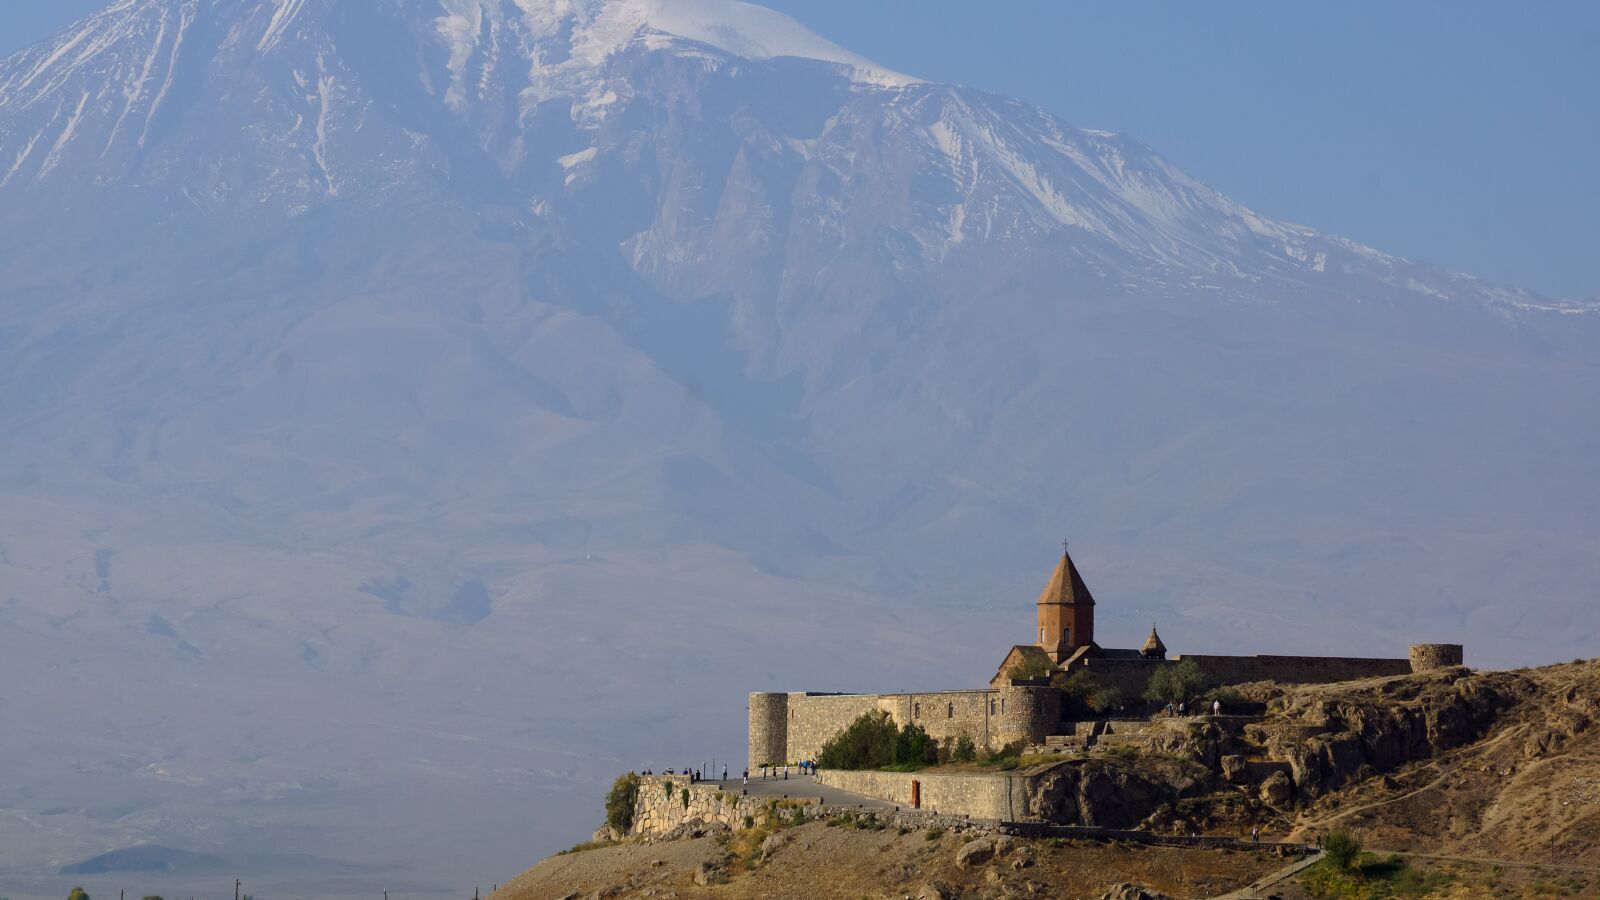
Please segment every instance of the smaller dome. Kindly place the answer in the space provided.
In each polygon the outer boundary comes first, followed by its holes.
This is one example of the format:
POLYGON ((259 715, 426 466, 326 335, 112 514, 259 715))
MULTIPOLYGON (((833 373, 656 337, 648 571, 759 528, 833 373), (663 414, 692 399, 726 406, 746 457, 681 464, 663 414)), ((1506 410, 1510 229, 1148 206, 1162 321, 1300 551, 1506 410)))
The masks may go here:
POLYGON ((1152 625, 1152 631, 1143 646, 1141 652, 1144 657, 1162 659, 1166 657, 1167 649, 1158 634, 1156 628, 1152 625))

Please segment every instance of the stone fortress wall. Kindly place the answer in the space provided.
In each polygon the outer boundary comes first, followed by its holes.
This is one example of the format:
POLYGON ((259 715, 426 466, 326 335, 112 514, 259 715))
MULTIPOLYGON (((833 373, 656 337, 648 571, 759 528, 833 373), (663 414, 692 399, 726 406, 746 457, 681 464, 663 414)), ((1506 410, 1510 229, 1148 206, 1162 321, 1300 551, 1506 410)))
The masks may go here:
POLYGON ((826 742, 867 712, 884 711, 896 725, 917 724, 942 743, 968 737, 980 751, 994 750, 1013 742, 1040 743, 1060 718, 1059 697, 1053 688, 1034 686, 1011 686, 980 690, 887 694, 754 693, 749 696, 749 760, 752 768, 815 759, 826 742))
POLYGON ((1089 658, 1078 661, 1073 667, 1093 672, 1102 685, 1119 689, 1125 697, 1132 699, 1143 695, 1153 675, 1159 668, 1190 661, 1197 664, 1211 686, 1234 685, 1265 681, 1287 684, 1317 684, 1401 675, 1424 670, 1415 665, 1415 648, 1412 659, 1359 658, 1345 657, 1180 655, 1172 659, 1089 658))
MULTIPOLYGON (((1044 684, 1009 684, 1002 679, 999 686, 980 690, 884 694, 754 693, 749 700, 749 763, 752 768, 815 759, 826 742, 866 712, 885 711, 897 725, 917 724, 942 743, 969 737, 980 751, 992 751, 1014 742, 1035 745, 1062 729, 1060 693, 1044 684)), ((1129 699, 1141 697, 1158 668, 1193 660, 1213 687, 1267 681, 1283 684, 1315 684, 1402 675, 1463 664, 1462 645, 1425 644, 1413 646, 1407 659, 1333 657, 1184 655, 1171 659, 1112 658, 1088 657, 1072 665, 1094 673, 1102 685, 1117 688, 1129 699)))

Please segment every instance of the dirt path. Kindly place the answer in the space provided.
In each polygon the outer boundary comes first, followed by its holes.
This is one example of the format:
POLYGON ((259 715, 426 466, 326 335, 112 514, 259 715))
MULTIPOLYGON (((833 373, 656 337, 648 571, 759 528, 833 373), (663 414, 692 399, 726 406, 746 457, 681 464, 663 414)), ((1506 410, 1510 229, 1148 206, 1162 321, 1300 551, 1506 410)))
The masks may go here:
POLYGON ((1588 875, 1600 875, 1600 868, 1548 863, 1542 863, 1491 858, 1423 853, 1416 852, 1383 850, 1374 848, 1371 852, 1380 855, 1397 855, 1403 857, 1440 861, 1509 867, 1530 868, 1588 875))

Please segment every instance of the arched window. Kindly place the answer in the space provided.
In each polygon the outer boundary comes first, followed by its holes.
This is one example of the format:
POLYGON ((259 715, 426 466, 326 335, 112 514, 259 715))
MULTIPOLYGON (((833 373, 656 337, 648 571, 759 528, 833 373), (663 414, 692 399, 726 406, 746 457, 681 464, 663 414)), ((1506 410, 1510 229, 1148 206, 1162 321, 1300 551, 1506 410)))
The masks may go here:
POLYGON ((1039 631, 1039 641, 1040 645, 1043 645, 1045 641, 1045 627, 1041 625, 1039 631))
POLYGON ((988 702, 988 711, 991 716, 995 714, 996 710, 996 704, 994 698, 990 698, 988 702))
POLYGON ((1066 646, 1072 646, 1072 643, 1070 639, 1070 628, 1063 628, 1062 633, 1062 644, 1066 646))
POLYGON ((913 709, 913 718, 920 718, 920 703, 915 703, 913 709))
POLYGON ((953 718, 953 703, 947 703, 947 718, 953 718))
POLYGON ((1000 710, 1002 714, 1005 712, 1005 699, 1003 696, 1000 701, 1000 710))

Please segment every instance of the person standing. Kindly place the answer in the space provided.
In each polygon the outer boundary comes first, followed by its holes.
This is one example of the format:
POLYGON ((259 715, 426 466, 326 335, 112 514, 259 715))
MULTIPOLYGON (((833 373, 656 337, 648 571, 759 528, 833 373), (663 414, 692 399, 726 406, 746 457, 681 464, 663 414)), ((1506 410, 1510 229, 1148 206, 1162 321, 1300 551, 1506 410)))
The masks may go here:
POLYGON ((1213 716, 1220 716, 1222 707, 1219 699, 1214 699, 1212 706, 1212 712, 1213 716))

